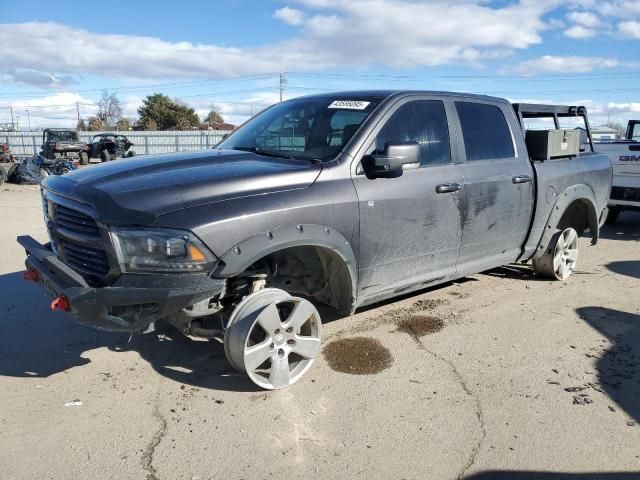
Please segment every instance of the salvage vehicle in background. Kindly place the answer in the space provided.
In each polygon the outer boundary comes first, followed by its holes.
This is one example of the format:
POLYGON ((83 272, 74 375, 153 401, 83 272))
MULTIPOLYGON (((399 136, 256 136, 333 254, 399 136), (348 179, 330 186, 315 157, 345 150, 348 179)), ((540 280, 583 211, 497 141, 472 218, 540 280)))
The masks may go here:
POLYGON ((90 158, 99 158, 103 163, 117 158, 132 157, 136 154, 131 148, 134 144, 126 136, 113 133, 102 133, 94 136, 91 143, 89 152, 90 158))
POLYGON ((595 146, 597 150, 608 155, 613 165, 613 179, 607 219, 607 223, 611 224, 615 222, 622 211, 627 210, 640 211, 640 120, 630 120, 628 124, 625 139, 621 140, 599 143, 595 146))
POLYGON ((89 157, 89 146, 84 142, 80 141, 77 131, 69 129, 54 129, 52 128, 43 130, 43 143, 41 147, 40 155, 51 160, 58 158, 65 158, 73 160, 78 160, 81 165, 88 165, 89 157))
POLYGON ((500 98, 451 93, 392 91, 362 91, 303 97, 276 104, 250 120, 210 151, 180 153, 113 162, 43 181, 43 207, 50 243, 43 245, 27 235, 17 239, 27 252, 25 279, 36 281, 54 298, 51 309, 68 311, 75 320, 105 330, 140 332, 165 319, 185 334, 208 338, 223 337, 227 360, 263 389, 279 389, 298 381, 321 350, 322 319, 319 310, 347 316, 359 307, 506 264, 531 261, 538 275, 565 281, 576 267, 580 237, 587 231, 596 244, 611 186, 611 165, 606 155, 594 153, 585 107, 512 104, 500 98), (581 118, 588 136, 588 143, 581 146, 579 132, 558 129, 558 118, 581 118), (525 118, 552 117, 556 127, 543 132, 524 132, 525 118))

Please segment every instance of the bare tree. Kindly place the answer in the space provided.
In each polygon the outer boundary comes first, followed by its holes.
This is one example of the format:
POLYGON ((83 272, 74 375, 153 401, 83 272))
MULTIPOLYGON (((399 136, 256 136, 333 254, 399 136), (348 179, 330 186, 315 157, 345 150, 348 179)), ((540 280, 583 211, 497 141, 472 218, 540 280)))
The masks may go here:
POLYGON ((215 104, 210 105, 210 110, 204 119, 204 122, 207 122, 211 124, 223 124, 224 120, 221 114, 221 108, 215 104))
POLYGON ((109 92, 106 88, 102 93, 101 97, 98 103, 98 112, 97 117, 102 121, 105 126, 114 126, 121 120, 123 116, 121 104, 116 92, 109 92))
POLYGON ((104 123, 99 117, 95 116, 91 116, 88 120, 88 131, 98 131, 102 130, 106 127, 104 123))
POLYGON ((625 137, 626 133, 626 127, 622 124, 623 123, 610 121, 606 123, 608 127, 613 129, 616 130, 618 137, 623 138, 625 137))

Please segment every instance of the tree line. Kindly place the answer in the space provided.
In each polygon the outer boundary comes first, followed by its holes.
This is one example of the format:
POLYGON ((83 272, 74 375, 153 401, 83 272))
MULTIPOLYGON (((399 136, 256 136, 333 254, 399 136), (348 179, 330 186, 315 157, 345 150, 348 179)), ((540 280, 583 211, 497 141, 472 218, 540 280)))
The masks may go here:
MULTIPOLYGON (((190 130, 200 128, 201 122, 195 110, 179 100, 160 93, 155 93, 146 97, 137 111, 138 119, 133 120, 124 116, 122 105, 116 93, 104 89, 98 104, 98 112, 87 119, 79 119, 77 129, 85 131, 100 131, 108 129, 129 130, 135 127, 146 130, 190 130)), ((212 124, 223 124, 224 120, 216 105, 211 105, 210 110, 202 121, 212 124)))

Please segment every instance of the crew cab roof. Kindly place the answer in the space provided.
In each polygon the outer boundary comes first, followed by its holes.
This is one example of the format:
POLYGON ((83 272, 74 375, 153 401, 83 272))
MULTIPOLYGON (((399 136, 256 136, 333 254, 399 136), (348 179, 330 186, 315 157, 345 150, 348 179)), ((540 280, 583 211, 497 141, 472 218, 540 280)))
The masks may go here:
POLYGON ((302 97, 297 97, 290 100, 295 100, 301 98, 331 98, 360 97, 378 97, 382 99, 412 95, 432 95, 456 97, 492 101, 509 102, 503 98, 469 93, 447 91, 427 90, 401 90, 403 89, 393 90, 388 89, 386 90, 352 90, 332 92, 323 93, 310 95, 302 97))

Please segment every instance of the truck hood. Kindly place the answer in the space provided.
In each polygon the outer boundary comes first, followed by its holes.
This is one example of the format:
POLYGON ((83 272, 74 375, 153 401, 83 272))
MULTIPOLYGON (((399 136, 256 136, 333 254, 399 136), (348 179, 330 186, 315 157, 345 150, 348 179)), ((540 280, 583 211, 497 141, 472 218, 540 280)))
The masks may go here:
POLYGON ((77 170, 63 176, 49 177, 42 184, 46 190, 82 203, 93 209, 103 223, 113 225, 150 225, 159 216, 196 206, 242 197, 306 188, 313 184, 322 169, 320 165, 304 161, 265 157, 252 153, 229 150, 206 150, 208 151, 138 157, 114 161, 77 170))

